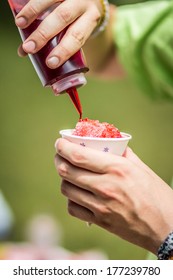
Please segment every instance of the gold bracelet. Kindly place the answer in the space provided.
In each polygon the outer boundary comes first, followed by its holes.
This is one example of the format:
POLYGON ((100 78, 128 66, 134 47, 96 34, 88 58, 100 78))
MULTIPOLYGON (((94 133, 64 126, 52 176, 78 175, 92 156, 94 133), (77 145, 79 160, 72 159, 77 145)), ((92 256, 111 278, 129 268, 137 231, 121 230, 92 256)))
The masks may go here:
POLYGON ((91 36, 93 37, 91 38, 94 38, 100 34, 100 33, 104 31, 108 23, 109 19, 109 4, 108 0, 100 0, 102 6, 103 12, 102 16, 98 25, 94 31, 91 36))
POLYGON ((102 12, 103 10, 102 17, 101 18, 98 26, 101 26, 105 18, 106 14, 106 4, 104 0, 100 0, 102 7, 102 12))

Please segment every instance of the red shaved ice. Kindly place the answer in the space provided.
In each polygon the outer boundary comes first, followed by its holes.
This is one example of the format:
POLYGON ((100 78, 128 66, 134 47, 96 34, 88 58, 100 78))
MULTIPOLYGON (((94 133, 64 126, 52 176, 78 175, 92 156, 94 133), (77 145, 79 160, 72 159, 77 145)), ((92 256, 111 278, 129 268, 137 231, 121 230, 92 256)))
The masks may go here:
POLYGON ((110 124, 106 122, 102 122, 102 123, 97 120, 91 120, 87 118, 79 120, 79 121, 76 125, 76 126, 72 134, 77 136, 103 138, 122 138, 122 136, 119 130, 112 124, 110 124))

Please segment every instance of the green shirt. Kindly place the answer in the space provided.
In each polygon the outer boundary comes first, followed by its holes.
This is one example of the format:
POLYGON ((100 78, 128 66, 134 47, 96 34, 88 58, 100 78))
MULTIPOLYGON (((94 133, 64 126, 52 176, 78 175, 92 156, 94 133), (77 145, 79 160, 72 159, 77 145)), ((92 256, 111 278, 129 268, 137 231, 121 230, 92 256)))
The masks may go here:
POLYGON ((166 99, 173 100, 173 0, 162 0, 160 1, 152 1, 141 3, 122 6, 117 8, 113 29, 113 35, 120 59, 124 67, 128 73, 151 97, 159 99, 163 98, 166 99))

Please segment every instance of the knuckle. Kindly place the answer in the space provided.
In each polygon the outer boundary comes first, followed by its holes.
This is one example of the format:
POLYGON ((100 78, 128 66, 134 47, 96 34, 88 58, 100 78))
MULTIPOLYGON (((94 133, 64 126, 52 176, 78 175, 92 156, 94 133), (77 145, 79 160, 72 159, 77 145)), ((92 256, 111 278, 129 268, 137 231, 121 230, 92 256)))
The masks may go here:
POLYGON ((73 164, 76 165, 85 161, 85 159, 83 155, 78 151, 72 151, 71 155, 71 159, 73 164))
POLYGON ((66 61, 71 55, 71 51, 67 48, 66 47, 66 46, 61 43, 60 43, 58 47, 59 48, 58 53, 62 61, 66 61))
POLYGON ((38 34, 42 41, 44 41, 44 42, 50 39, 50 37, 46 29, 40 28, 37 29, 38 34))
POLYGON ((98 23, 100 21, 101 17, 101 13, 96 9, 95 8, 93 15, 93 21, 98 23))
POLYGON ((103 197, 101 198, 107 199, 111 199, 115 197, 113 196, 115 196, 113 191, 111 187, 104 186, 103 188, 100 188, 100 195, 103 197))
POLYGON ((61 163, 58 168, 58 173, 61 177, 66 178, 68 174, 68 167, 66 163, 61 163))
POLYGON ((34 16, 37 16, 38 14, 37 6, 33 4, 36 4, 31 2, 29 7, 31 12, 34 16))
POLYGON ((97 211, 97 216, 101 218, 103 218, 103 216, 107 216, 110 212, 109 208, 105 205, 103 204, 98 205, 98 203, 95 207, 96 213, 97 211))
POLYGON ((66 24, 66 25, 70 23, 72 19, 72 14, 70 10, 66 8, 67 9, 60 9, 59 7, 58 12, 58 17, 60 18, 60 22, 61 21, 66 24))
POLYGON ((95 185, 95 187, 93 183, 92 184, 93 188, 97 189, 98 192, 100 197, 103 199, 101 200, 108 200, 114 198, 115 194, 115 189, 114 187, 115 183, 113 179, 109 178, 109 181, 105 175, 104 174, 101 178, 100 183, 95 185))
POLYGON ((118 167, 116 164, 115 166, 113 165, 109 167, 109 171, 110 173, 119 177, 124 177, 127 173, 128 171, 126 167, 125 169, 125 165, 120 162, 119 161, 118 167))
POLYGON ((92 21, 97 24, 98 24, 100 20, 102 15, 101 14, 101 13, 96 7, 94 4, 93 2, 90 10, 90 15, 92 15, 92 21))
POLYGON ((80 47, 84 45, 83 44, 85 43, 85 35, 82 31, 78 30, 73 30, 71 35, 75 40, 80 47))

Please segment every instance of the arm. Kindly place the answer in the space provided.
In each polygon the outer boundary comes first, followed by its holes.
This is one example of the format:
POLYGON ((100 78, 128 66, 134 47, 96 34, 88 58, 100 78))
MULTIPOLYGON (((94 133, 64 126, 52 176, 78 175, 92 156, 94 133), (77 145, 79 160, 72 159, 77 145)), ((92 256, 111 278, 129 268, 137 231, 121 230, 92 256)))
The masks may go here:
POLYGON ((117 156, 107 153, 107 154, 71 143, 64 139, 60 139, 56 144, 57 154, 55 158, 56 169, 63 180, 61 188, 62 192, 68 199, 68 210, 71 215, 90 223, 94 223, 128 241, 144 248, 156 254, 160 245, 166 237, 173 229, 173 192, 171 188, 148 167, 128 148, 124 157, 117 156))

